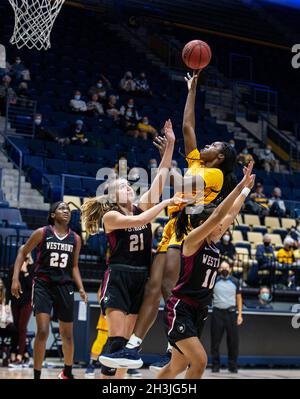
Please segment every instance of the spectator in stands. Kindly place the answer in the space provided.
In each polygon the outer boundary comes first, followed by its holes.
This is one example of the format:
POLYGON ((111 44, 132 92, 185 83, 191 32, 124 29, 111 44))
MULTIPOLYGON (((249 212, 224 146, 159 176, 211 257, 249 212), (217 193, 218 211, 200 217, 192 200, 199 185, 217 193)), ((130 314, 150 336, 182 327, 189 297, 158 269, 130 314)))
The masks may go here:
MULTIPOLYGON (((34 264, 31 254, 28 254, 22 266, 20 274, 20 282, 22 291, 22 295, 18 299, 10 294, 14 324, 18 331, 18 353, 15 362, 11 364, 11 367, 16 368, 23 367, 24 364, 28 365, 30 357, 26 350, 26 340, 27 326, 31 315, 32 309, 31 303, 32 295, 34 264)), ((10 274, 10 286, 12 282, 13 271, 13 267, 10 274)))
MULTIPOLYGON (((263 244, 258 244, 256 250, 256 254, 257 266, 253 264, 250 271, 252 278, 253 285, 257 286, 257 283, 270 285, 273 281, 276 263, 276 259, 273 247, 272 248, 271 238, 269 234, 265 234, 263 238, 263 244), (262 277, 261 281, 259 281, 258 270, 265 271, 269 272, 264 276, 262 277)), ((249 273, 249 279, 251 279, 249 273)))
POLYGON ((262 183, 258 182, 256 185, 256 188, 254 193, 250 194, 249 198, 246 203, 246 210, 254 214, 256 214, 260 216, 265 216, 269 214, 269 202, 266 196, 263 192, 264 188, 262 183))
POLYGON ((237 161, 243 166, 247 166, 250 161, 253 161, 254 163, 254 159, 253 157, 249 152, 248 146, 247 148, 246 146, 238 156, 237 161))
POLYGON ((269 199, 270 213, 269 211, 270 216, 283 217, 287 216, 286 215, 286 207, 284 202, 281 198, 282 193, 280 188, 279 187, 275 187, 273 191, 273 194, 270 200, 269 199))
POLYGON ((18 101, 18 105, 22 107, 31 106, 29 105, 33 103, 31 102, 30 101, 30 97, 29 93, 28 84, 27 82, 21 82, 18 87, 17 91, 18 101))
POLYGON ((292 266, 296 266, 293 247, 294 247, 294 240, 288 235, 284 240, 284 247, 280 249, 277 253, 277 258, 278 264, 277 268, 279 273, 276 274, 276 283, 277 285, 286 287, 287 285, 291 286, 292 280, 289 279, 289 272, 292 266))
POLYGON ((87 113, 92 116, 100 117, 100 116, 104 115, 104 110, 102 105, 99 101, 98 93, 97 95, 96 93, 91 96, 91 100, 87 103, 87 113))
POLYGON ((8 366, 9 351, 10 353, 10 361, 13 362, 16 360, 17 351, 18 347, 18 333, 16 328, 13 323, 13 319, 10 302, 7 304, 7 299, 6 288, 3 281, 0 277, 0 338, 10 338, 10 352, 7 348, 3 348, 6 355, 6 359, 3 355, 3 361, 2 366, 8 366))
POLYGON ((155 230, 153 235, 152 250, 153 253, 156 253, 157 248, 162 238, 163 232, 163 228, 160 224, 155 230))
POLYGON ((2 77, 6 75, 10 75, 11 70, 11 66, 9 62, 7 61, 6 60, 6 64, 5 68, 0 68, 0 77, 2 80, 2 77))
POLYGON ((137 78, 134 80, 136 87, 135 89, 138 94, 147 95, 151 95, 150 87, 147 79, 146 76, 145 72, 141 72, 139 78, 137 78))
POLYGON ((232 235, 229 229, 224 234, 220 241, 217 244, 218 249, 220 250, 220 255, 221 261, 225 261, 229 263, 232 267, 236 260, 236 252, 234 244, 232 242, 232 235))
POLYGON ((299 245, 300 243, 300 218, 297 218, 295 222, 296 222, 295 226, 292 227, 290 233, 291 237, 295 240, 294 241, 298 242, 299 245))
POLYGON ((269 173, 270 171, 279 172, 279 163, 276 159, 272 151, 272 147, 269 145, 267 145, 264 151, 261 152, 259 156, 259 160, 260 160, 265 171, 269 173))
POLYGON ((126 115, 130 115, 130 117, 134 117, 136 121, 140 120, 141 119, 135 106, 135 103, 133 98, 130 98, 127 102, 127 104, 122 106, 121 105, 120 111, 121 115, 126 116, 126 115))
POLYGON ((118 120, 120 115, 120 111, 118 108, 117 102, 118 98, 116 95, 110 95, 107 102, 106 108, 106 112, 108 116, 112 118, 116 121, 118 120))
POLYGON ((242 313, 242 295, 239 280, 231 276, 231 269, 229 263, 223 260, 219 268, 219 274, 213 292, 213 307, 211 323, 211 344, 212 366, 212 372, 219 372, 220 366, 220 358, 219 349, 223 335, 225 330, 227 334, 228 356, 228 367, 230 372, 234 373, 238 373, 237 365, 238 349, 239 345, 238 332, 238 326, 242 324, 243 320, 242 313))
POLYGON ((246 303, 246 307, 248 308, 252 308, 265 310, 265 309, 269 310, 273 310, 273 306, 270 303, 272 299, 271 292, 268 286, 262 286, 259 288, 258 299, 254 301, 247 301, 246 303))
POLYGON ((156 169, 158 166, 157 160, 155 158, 151 158, 148 163, 148 168, 149 170, 154 169, 156 169))
POLYGON ((129 168, 127 159, 126 155, 122 154, 121 156, 120 154, 118 161, 115 165, 115 171, 118 175, 118 177, 122 177, 127 179, 129 168))
POLYGON ((105 94, 106 96, 106 92, 111 89, 111 84, 109 80, 103 75, 101 74, 99 79, 98 80, 95 85, 90 88, 88 94, 91 96, 95 94, 97 94, 99 95, 101 91, 103 93, 105 90, 105 94))
POLYGON ((84 124, 82 120, 77 120, 75 123, 75 127, 74 125, 71 129, 71 142, 75 144, 86 144, 88 143, 88 139, 85 136, 83 124, 84 126, 84 124))
POLYGON ((142 120, 138 123, 137 127, 140 133, 140 137, 145 140, 147 140, 149 136, 153 140, 158 134, 157 130, 151 125, 149 124, 149 120, 147 116, 144 116, 142 120))
POLYGON ((120 82, 120 89, 126 92, 135 92, 136 88, 136 84, 133 78, 133 76, 131 72, 129 71, 127 71, 124 75, 120 82))
POLYGON ((43 125, 43 119, 42 114, 35 114, 34 123, 35 121, 35 133, 34 137, 37 139, 49 141, 54 141, 58 142, 61 146, 64 146, 70 144, 70 139, 67 137, 62 138, 55 135, 48 127, 43 125))
POLYGON ((0 114, 5 115, 6 109, 6 101, 8 97, 10 100, 10 104, 16 104, 17 102, 17 96, 15 92, 12 87, 10 87, 11 82, 12 80, 10 76, 6 75, 2 77, 2 85, 0 85, 0 114))
POLYGON ((177 160, 173 159, 171 162, 171 166, 170 170, 171 169, 170 171, 174 170, 181 174, 182 173, 179 167, 178 168, 178 164, 177 160))
POLYGON ((230 139, 229 142, 230 146, 235 149, 235 140, 234 139, 230 139))
POLYGON ((14 64, 12 64, 11 68, 11 72, 14 78, 15 78, 18 80, 22 78, 22 72, 27 69, 25 66, 22 62, 21 58, 18 56, 17 56, 14 64))
POLYGON ((78 90, 77 89, 74 93, 74 95, 73 99, 70 100, 70 107, 73 112, 78 113, 85 113, 87 110, 87 106, 85 101, 83 99, 82 101, 81 92, 78 90))
POLYGON ((120 124, 122 128, 129 136, 133 136, 135 138, 139 137, 140 133, 138 129, 137 128, 138 118, 138 114, 134 107, 134 100, 130 99, 126 107, 121 107, 121 115, 122 115, 121 119, 120 124))

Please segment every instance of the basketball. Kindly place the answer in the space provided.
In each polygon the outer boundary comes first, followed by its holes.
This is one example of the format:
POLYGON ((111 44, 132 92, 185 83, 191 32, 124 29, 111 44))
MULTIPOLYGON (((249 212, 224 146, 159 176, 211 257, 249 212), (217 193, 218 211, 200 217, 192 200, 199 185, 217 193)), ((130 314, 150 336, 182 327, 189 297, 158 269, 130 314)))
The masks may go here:
POLYGON ((187 43, 184 47, 182 53, 182 57, 183 61, 188 68, 195 70, 202 69, 208 65, 211 59, 211 50, 209 46, 206 42, 199 40, 194 40, 187 43))

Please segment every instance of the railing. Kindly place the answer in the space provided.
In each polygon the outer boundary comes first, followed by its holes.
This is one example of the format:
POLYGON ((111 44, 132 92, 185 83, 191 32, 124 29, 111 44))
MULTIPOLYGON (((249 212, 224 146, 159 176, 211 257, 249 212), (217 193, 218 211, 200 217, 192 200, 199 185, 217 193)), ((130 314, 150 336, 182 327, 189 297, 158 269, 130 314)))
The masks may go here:
POLYGON ((18 169, 18 185, 17 194, 18 208, 20 207, 20 203, 21 183, 22 170, 23 160, 23 154, 21 150, 17 147, 15 143, 6 136, 3 137, 5 137, 5 141, 9 143, 16 151, 19 156, 19 160, 18 164, 5 152, 4 152, 3 148, 0 148, 0 149, 9 159, 18 169))
POLYGON ((15 130, 12 134, 12 132, 8 133, 11 135, 18 136, 33 137, 35 132, 35 128, 34 117, 36 113, 37 102, 29 99, 18 97, 13 97, 11 96, 7 98, 6 107, 6 112, 5 133, 7 136, 9 127, 15 130))

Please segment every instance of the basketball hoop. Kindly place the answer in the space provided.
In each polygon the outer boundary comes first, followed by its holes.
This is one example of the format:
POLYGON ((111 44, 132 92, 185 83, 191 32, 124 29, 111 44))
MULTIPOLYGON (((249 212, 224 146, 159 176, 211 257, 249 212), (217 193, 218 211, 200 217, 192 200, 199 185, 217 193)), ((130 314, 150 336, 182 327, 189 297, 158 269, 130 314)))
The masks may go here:
POLYGON ((13 35, 10 40, 11 44, 15 44, 19 49, 25 46, 30 49, 35 48, 39 50, 43 49, 47 50, 51 47, 50 38, 51 31, 56 18, 65 0, 9 0, 15 14, 15 23, 13 35))

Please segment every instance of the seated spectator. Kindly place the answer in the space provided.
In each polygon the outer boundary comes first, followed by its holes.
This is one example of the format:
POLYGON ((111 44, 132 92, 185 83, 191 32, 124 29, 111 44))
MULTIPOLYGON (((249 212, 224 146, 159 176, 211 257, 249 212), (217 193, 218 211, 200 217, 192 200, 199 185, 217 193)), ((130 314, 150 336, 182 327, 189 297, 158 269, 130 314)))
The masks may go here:
POLYGON ((243 166, 247 166, 250 161, 253 161, 254 163, 254 159, 253 157, 249 152, 248 146, 247 148, 246 146, 238 156, 237 158, 237 162, 241 164, 243 166))
POLYGON ((235 140, 234 139, 230 139, 229 142, 230 146, 235 149, 235 140))
POLYGON ((220 250, 220 254, 221 262, 224 261, 228 262, 232 267, 235 262, 236 258, 236 252, 234 244, 232 242, 232 237, 231 233, 228 229, 224 234, 221 239, 217 244, 217 248, 220 250))
POLYGON ((256 214, 260 216, 265 216, 269 214, 269 202, 266 196, 263 192, 264 188, 261 182, 256 183, 256 188, 254 193, 250 194, 249 198, 246 202, 245 207, 246 211, 253 213, 251 214, 256 214))
POLYGON ((152 140, 158 135, 158 133, 156 129, 152 126, 149 124, 149 120, 147 116, 146 116, 138 123, 137 127, 140 133, 140 137, 145 140, 149 139, 148 138, 148 136, 150 136, 152 140))
POLYGON ((121 108, 121 112, 122 118, 121 116, 120 124, 122 128, 129 136, 133 136, 135 138, 139 137, 140 133, 138 129, 137 128, 137 123, 138 121, 137 116, 137 112, 134 108, 133 99, 129 99, 129 105, 128 103, 126 108, 124 107, 121 108))
POLYGON ((128 71, 124 74, 124 76, 120 81, 120 89, 126 92, 134 92, 136 89, 136 84, 133 78, 132 72, 128 71))
POLYGON ((146 78, 146 74, 143 72, 141 72, 139 77, 134 80, 136 87, 135 89, 138 94, 146 95, 150 95, 153 93, 151 93, 149 84, 146 78))
POLYGON ((162 238, 163 232, 163 228, 160 224, 155 230, 153 234, 152 249, 152 253, 156 253, 157 248, 162 238))
POLYGON ((84 130, 83 126, 84 124, 82 120, 78 120, 75 122, 75 126, 71 128, 71 133, 70 131, 71 142, 75 144, 77 143, 80 144, 84 144, 88 143, 88 139, 85 137, 84 130))
POLYGON ((105 91, 105 96, 106 94, 106 92, 111 89, 111 84, 109 80, 103 75, 101 73, 100 78, 99 78, 94 86, 90 87, 88 94, 91 96, 95 94, 98 94, 99 96, 99 93, 105 91))
POLYGON ((86 103, 81 97, 81 92, 78 90, 77 89, 74 93, 74 95, 73 99, 70 100, 70 107, 73 112, 80 113, 84 113, 87 111, 87 107, 86 103))
POLYGON ((259 281, 260 284, 265 284, 269 285, 274 282, 274 275, 276 263, 276 259, 274 250, 271 242, 271 238, 269 234, 265 234, 263 238, 263 244, 257 245, 256 250, 256 254, 257 266, 252 264, 251 273, 252 271, 254 285, 259 281), (255 269, 263 271, 268 271, 269 273, 264 276, 260 278, 257 273, 255 277, 254 275, 255 269))
POLYGON ((296 266, 296 262, 295 260, 293 246, 294 248, 294 240, 289 236, 287 236, 284 241, 284 247, 280 249, 277 253, 278 268, 278 272, 276 274, 276 284, 282 286, 290 286, 291 280, 289 277, 289 272, 292 266, 296 266))
MULTIPOLYGON (((20 277, 20 281, 22 293, 18 299, 10 294, 9 296, 11 301, 14 324, 18 331, 18 353, 15 362, 9 366, 15 368, 20 368, 25 364, 29 364, 30 357, 26 349, 26 342, 27 326, 32 312, 32 308, 31 304, 33 280, 34 267, 34 263, 30 253, 28 254, 21 268, 20 277)), ((9 287, 12 283, 13 269, 12 267, 9 280, 10 282, 9 287)))
POLYGON ((182 173, 179 167, 178 168, 178 164, 177 160, 173 159, 171 162, 171 166, 170 171, 174 170, 181 174, 182 173))
POLYGON ((247 309, 248 308, 253 308, 265 310, 273 310, 273 306, 270 303, 272 299, 271 293, 270 289, 266 286, 261 286, 259 290, 258 298, 256 301, 252 301, 246 302, 247 309))
POLYGON ((133 98, 130 98, 127 102, 127 104, 122 106, 121 106, 120 110, 120 114, 124 116, 128 113, 126 112, 131 112, 130 115, 131 116, 133 116, 136 120, 137 121, 141 119, 135 106, 135 103, 133 98))
POLYGON ((91 96, 91 100, 87 103, 87 113, 91 115, 91 116, 95 116, 98 117, 104 115, 104 110, 102 105, 99 101, 98 93, 97 95, 96 93, 91 96))
POLYGON ((296 220, 296 224, 291 229, 290 234, 294 241, 296 241, 299 245, 300 243, 300 218, 297 218, 296 220))
POLYGON ((259 158, 260 162, 261 160, 262 165, 266 172, 274 171, 275 172, 279 172, 279 163, 276 159, 272 151, 272 147, 269 145, 267 145, 264 151, 260 153, 259 158))
POLYGON ((15 363, 17 353, 18 345, 18 333, 16 328, 13 323, 13 318, 10 303, 7 303, 6 288, 2 279, 0 277, 0 336, 3 340, 3 338, 10 338, 10 348, 3 348, 3 351, 6 352, 6 359, 3 355, 3 361, 2 366, 8 367, 9 352, 10 354, 10 361, 15 363))
POLYGON ((271 215, 269 216, 284 217, 286 216, 286 207, 284 202, 281 198, 282 193, 280 188, 279 187, 275 187, 273 191, 273 195, 269 201, 270 210, 269 214, 271 215))
POLYGON ((12 64, 11 68, 11 72, 14 78, 15 78, 18 80, 22 78, 22 72, 27 69, 25 66, 22 62, 21 58, 18 56, 17 56, 14 64, 12 64))
POLYGON ((17 96, 15 91, 10 86, 12 80, 10 76, 6 75, 2 77, 2 85, 0 85, 0 114, 5 115, 6 111, 6 101, 8 97, 10 100, 10 104, 16 104, 17 102, 17 96))
POLYGON ((42 114, 35 114, 34 123, 35 121, 35 128, 34 133, 35 131, 34 137, 37 139, 49 141, 54 141, 58 142, 61 146, 64 146, 70 144, 70 140, 68 137, 64 138, 59 137, 54 134, 48 127, 43 125, 43 119, 42 114))
POLYGON ((23 107, 29 106, 33 103, 30 101, 30 97, 28 87, 28 83, 26 82, 21 82, 18 87, 17 91, 18 101, 18 106, 23 107))
POLYGON ((148 163, 148 168, 149 170, 153 169, 157 169, 158 165, 157 160, 155 158, 151 158, 148 163))
POLYGON ((106 112, 108 116, 112 118, 116 121, 119 119, 120 114, 120 110, 118 109, 117 102, 117 96, 113 95, 110 95, 107 102, 106 107, 106 112))

